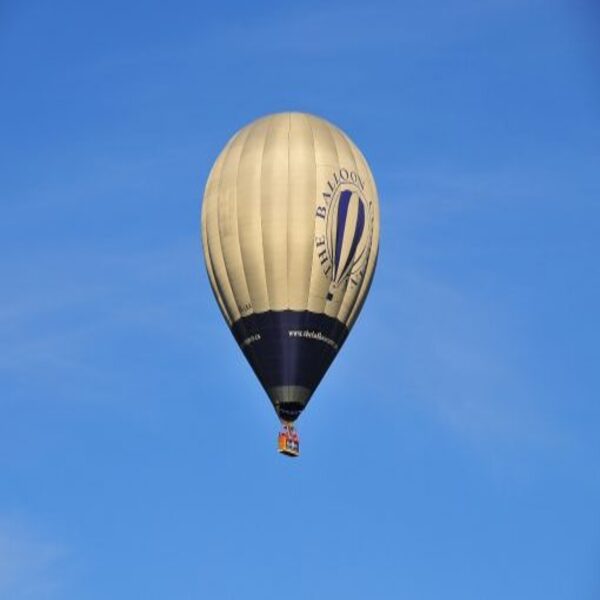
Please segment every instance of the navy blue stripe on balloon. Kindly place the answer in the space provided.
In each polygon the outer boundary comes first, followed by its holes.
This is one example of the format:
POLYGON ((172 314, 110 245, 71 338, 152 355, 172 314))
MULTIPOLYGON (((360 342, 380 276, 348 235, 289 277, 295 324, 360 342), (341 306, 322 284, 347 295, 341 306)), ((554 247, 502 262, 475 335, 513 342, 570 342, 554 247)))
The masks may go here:
POLYGON ((258 313, 240 319, 231 326, 232 333, 265 390, 278 386, 301 386, 309 389, 313 393, 342 346, 348 334, 348 329, 343 323, 329 316, 308 311, 295 311, 287 310, 258 313), (299 335, 290 335, 290 332, 299 332, 299 335))
POLYGON ((350 190, 343 190, 340 195, 337 211, 336 245, 334 259, 334 279, 336 279, 339 271, 339 263, 341 259, 341 253, 348 210, 352 193, 350 190))
POLYGON ((352 266, 357 247, 363 234, 365 222, 365 211, 363 203, 359 198, 359 203, 357 221, 355 229, 349 254, 342 270, 342 274, 345 275, 347 270, 352 266))

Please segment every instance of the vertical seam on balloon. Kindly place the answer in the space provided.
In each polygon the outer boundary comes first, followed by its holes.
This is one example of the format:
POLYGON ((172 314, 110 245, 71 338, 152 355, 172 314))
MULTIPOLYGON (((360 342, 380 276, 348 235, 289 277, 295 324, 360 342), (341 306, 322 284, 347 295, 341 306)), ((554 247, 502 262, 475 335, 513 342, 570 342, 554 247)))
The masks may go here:
MULTIPOLYGON (((220 282, 218 277, 215 274, 215 281, 219 289, 221 296, 225 298, 223 291, 226 287, 230 293, 235 305, 236 304, 235 297, 230 281, 226 263, 224 259, 221 241, 219 217, 220 213, 219 209, 223 169, 231 151, 235 137, 224 151, 223 163, 219 175, 216 196, 217 209, 216 214, 216 236, 218 240, 216 244, 221 252, 221 257, 223 261, 225 273, 225 281, 220 282)), ((208 245, 211 264, 214 264, 214 260, 210 242, 209 241, 208 245)), ((230 314, 229 317, 232 323, 235 323, 234 315, 230 314)), ((224 303, 227 308, 227 304, 224 299, 224 303)), ((208 228, 207 230, 207 240, 208 238, 208 228)))
POLYGON ((261 247, 263 260, 262 261, 265 273, 265 282, 267 302, 267 313, 271 310, 270 294, 269 289, 269 282, 267 272, 265 249, 264 239, 263 216, 263 180, 264 158, 266 147, 272 127, 272 118, 269 118, 262 151, 260 157, 261 163, 259 173, 259 183, 260 217, 259 221, 261 233, 261 247))
MULTIPOLYGON (((221 208, 222 204, 219 200, 217 213, 218 217, 219 244, 225 267, 226 276, 227 282, 231 290, 240 320, 242 317, 241 311, 239 307, 238 301, 235 295, 231 281, 231 277, 230 270, 227 266, 227 262, 225 259, 221 233, 221 216, 222 212, 221 208)), ((226 163, 230 156, 234 144, 232 143, 225 158, 223 167, 225 167, 226 163)), ((218 198, 221 199, 221 192, 222 172, 219 181, 219 189, 218 198)), ((242 131, 245 135, 242 145, 243 145, 250 129, 244 128, 242 131)))
POLYGON ((243 278, 248 298, 252 306, 252 314, 254 314, 254 303, 251 295, 246 272, 246 267, 240 241, 240 231, 238 193, 238 185, 240 166, 252 128, 256 125, 250 125, 248 133, 243 141, 236 169, 234 190, 235 196, 236 224, 235 222, 237 234, 236 239, 241 262, 243 278))
MULTIPOLYGON (((217 290, 213 289, 213 293, 217 299, 220 306, 220 303, 218 298, 217 291, 223 297, 223 288, 219 281, 215 275, 214 280, 217 290)), ((223 311, 226 321, 230 327, 234 324, 233 318, 227 312, 227 306, 223 301, 223 311)), ((213 260, 213 254, 210 248, 210 244, 207 244, 208 257, 212 266, 213 260)), ((208 231, 207 233, 207 240, 208 238, 208 231)))
POLYGON ((217 302, 219 309, 225 320, 230 326, 231 320, 228 315, 222 299, 217 292, 217 284, 212 263, 212 259, 210 255, 210 251, 208 243, 208 231, 206 225, 206 203, 207 205, 206 191, 208 188, 208 182, 210 181, 213 174, 212 169, 204 191, 201 209, 201 240, 203 251, 205 268, 207 273, 211 290, 217 302))
MULTIPOLYGON (((339 167, 340 163, 340 160, 338 151, 337 146, 335 142, 335 139, 331 131, 332 126, 329 122, 325 122, 325 129, 332 140, 334 149, 335 149, 336 163, 339 167)), ((327 293, 323 299, 323 303, 321 307, 321 313, 324 314, 326 309, 328 300, 327 299, 327 293)), ((328 287, 328 294, 331 287, 332 283, 330 283, 328 287)))
POLYGON ((315 185, 313 199, 312 197, 313 206, 312 210, 313 214, 313 233, 311 239, 311 258, 310 275, 307 292, 306 303, 306 311, 308 311, 311 294, 311 284, 313 280, 313 276, 315 260, 315 244, 316 222, 316 217, 314 216, 317 196, 317 167, 316 144, 314 132, 309 115, 304 114, 312 139, 313 149, 313 156, 315 168, 314 167, 315 176, 314 181, 315 185))
POLYGON ((214 271, 208 239, 208 228, 206 227, 205 220, 204 201, 201 220, 201 225, 202 243, 205 261, 204 261, 207 274, 212 292, 217 302, 219 309, 228 325, 231 326, 232 321, 227 312, 223 299, 221 298, 222 292, 219 288, 217 280, 214 271))

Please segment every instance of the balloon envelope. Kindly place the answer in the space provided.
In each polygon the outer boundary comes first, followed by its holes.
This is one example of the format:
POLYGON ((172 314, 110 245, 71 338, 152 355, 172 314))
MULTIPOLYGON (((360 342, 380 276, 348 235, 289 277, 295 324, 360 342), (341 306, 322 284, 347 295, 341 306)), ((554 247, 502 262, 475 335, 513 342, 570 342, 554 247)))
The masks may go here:
POLYGON ((303 113, 280 113, 258 119, 236 133, 219 155, 208 178, 202 209, 202 235, 204 256, 211 285, 226 322, 282 420, 293 421, 299 416, 343 344, 362 307, 374 273, 379 243, 379 211, 377 191, 370 169, 361 152, 341 130, 321 118, 303 113))

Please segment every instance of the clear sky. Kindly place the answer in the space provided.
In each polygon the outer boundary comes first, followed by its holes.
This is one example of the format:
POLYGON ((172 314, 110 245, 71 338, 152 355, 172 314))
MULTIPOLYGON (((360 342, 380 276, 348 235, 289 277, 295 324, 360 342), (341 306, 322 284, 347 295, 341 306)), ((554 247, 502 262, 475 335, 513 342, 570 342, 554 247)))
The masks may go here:
POLYGON ((55 2, 3 2, 0 7, 0 540, 0 598, 10 600, 230 599, 593 600, 600 597, 600 393, 598 353, 600 288, 600 11, 591 0, 507 0, 324 2, 55 2), (382 214, 381 257, 370 297, 347 344, 299 421, 303 456, 296 462, 276 455, 276 416, 222 321, 205 276, 199 240, 199 213, 204 181, 221 147, 236 130, 259 115, 286 109, 320 114, 344 129, 367 155, 379 186, 382 214))

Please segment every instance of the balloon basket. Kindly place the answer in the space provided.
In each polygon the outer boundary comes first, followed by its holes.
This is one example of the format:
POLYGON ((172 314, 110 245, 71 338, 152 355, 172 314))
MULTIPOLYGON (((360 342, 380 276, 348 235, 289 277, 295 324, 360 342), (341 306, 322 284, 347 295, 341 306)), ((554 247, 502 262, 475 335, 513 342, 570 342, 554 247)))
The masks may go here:
POLYGON ((297 431, 292 423, 282 422, 282 428, 278 436, 278 452, 281 454, 292 457, 299 457, 299 437, 297 431))

